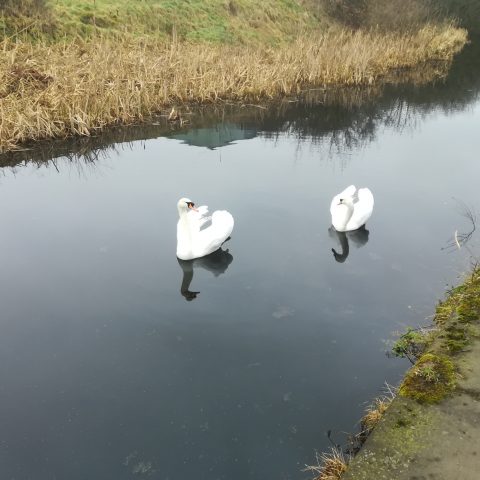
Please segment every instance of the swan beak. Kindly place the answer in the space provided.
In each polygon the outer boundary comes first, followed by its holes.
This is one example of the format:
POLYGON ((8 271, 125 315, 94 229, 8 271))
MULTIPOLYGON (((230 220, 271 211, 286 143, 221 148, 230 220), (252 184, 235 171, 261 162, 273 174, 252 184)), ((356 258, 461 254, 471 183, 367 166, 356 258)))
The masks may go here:
POLYGON ((194 205, 189 203, 188 206, 188 208, 197 212, 199 211, 198 209, 194 207, 194 205))

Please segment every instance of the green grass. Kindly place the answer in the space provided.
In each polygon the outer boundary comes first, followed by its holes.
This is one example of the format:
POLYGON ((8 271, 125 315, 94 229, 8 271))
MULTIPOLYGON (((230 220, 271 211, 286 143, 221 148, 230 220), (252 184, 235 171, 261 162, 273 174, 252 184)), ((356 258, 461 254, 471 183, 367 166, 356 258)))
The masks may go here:
MULTIPOLYGON (((109 36, 130 34, 136 36, 145 36, 168 39, 175 38, 181 41, 227 43, 256 43, 271 44, 292 39, 303 33, 312 31, 322 26, 312 11, 299 1, 290 0, 199 0, 49 0, 47 4, 49 11, 48 19, 30 18, 23 16, 0 18, 0 36, 3 29, 7 35, 26 28, 32 36, 55 38, 89 37, 99 34, 109 36)), ((18 0, 27 4, 30 0, 18 0)), ((23 7, 23 12, 29 10, 23 7)))

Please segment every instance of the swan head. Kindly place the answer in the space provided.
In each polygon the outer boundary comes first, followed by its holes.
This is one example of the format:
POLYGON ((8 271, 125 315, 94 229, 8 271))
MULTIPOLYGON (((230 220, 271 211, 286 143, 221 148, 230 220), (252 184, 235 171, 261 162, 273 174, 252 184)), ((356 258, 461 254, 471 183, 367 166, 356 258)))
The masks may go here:
POLYGON ((177 207, 180 217, 191 209, 197 211, 195 207, 195 203, 193 201, 186 197, 182 197, 177 203, 177 207))
POLYGON ((339 203, 336 205, 345 205, 349 207, 351 207, 353 206, 353 202, 351 198, 347 197, 339 199, 339 203))

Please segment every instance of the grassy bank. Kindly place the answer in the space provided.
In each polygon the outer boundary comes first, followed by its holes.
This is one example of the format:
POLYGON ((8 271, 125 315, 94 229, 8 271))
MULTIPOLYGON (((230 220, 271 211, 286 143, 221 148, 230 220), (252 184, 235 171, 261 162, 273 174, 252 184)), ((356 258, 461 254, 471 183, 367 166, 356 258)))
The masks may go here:
POLYGON ((372 84, 399 69, 408 69, 432 60, 448 62, 466 42, 466 33, 435 13, 427 0, 408 0, 408 9, 401 0, 232 0, 0 0, 0 66, 0 152, 8 151, 30 141, 74 135, 90 135, 108 126, 138 122, 172 107, 185 108, 186 104, 205 104, 217 102, 253 103, 296 94, 304 88, 372 84))
POLYGON ((57 41, 66 38, 88 38, 99 34, 105 36, 131 35, 137 37, 147 37, 165 41, 175 36, 180 41, 198 42, 203 41, 221 43, 254 43, 271 44, 293 39, 302 32, 311 31, 319 27, 319 17, 301 1, 288 0, 208 0, 12 0, 0 0, 0 13, 2 2, 9 5, 0 21, 0 31, 4 31, 7 36, 21 31, 33 38, 57 41))
POLYGON ((448 61, 466 42, 466 32, 449 26, 428 26, 412 33, 384 33, 347 30, 331 30, 313 37, 302 37, 279 48, 261 48, 233 45, 208 45, 175 42, 167 44, 161 41, 149 40, 97 38, 49 44, 5 40, 1 43, 0 76, 0 151, 7 151, 27 141, 72 135, 89 135, 109 125, 139 121, 164 109, 188 103, 239 102, 256 102, 282 96, 296 94, 304 88, 315 86, 371 84, 394 69, 409 68, 429 60, 448 61))
MULTIPOLYGON (((405 480, 413 478, 453 478, 457 475, 461 478, 477 478, 477 448, 480 438, 478 419, 478 400, 480 393, 480 268, 476 266, 462 284, 451 291, 445 300, 437 306, 433 328, 420 331, 409 330, 395 346, 396 354, 403 354, 415 359, 412 368, 407 372, 395 398, 380 408, 376 408, 374 421, 368 430, 373 430, 360 451, 347 466, 343 466, 342 480, 369 480, 373 478, 383 478, 387 480, 405 480)), ((319 479, 340 477, 321 477, 323 466, 319 465, 319 479)))

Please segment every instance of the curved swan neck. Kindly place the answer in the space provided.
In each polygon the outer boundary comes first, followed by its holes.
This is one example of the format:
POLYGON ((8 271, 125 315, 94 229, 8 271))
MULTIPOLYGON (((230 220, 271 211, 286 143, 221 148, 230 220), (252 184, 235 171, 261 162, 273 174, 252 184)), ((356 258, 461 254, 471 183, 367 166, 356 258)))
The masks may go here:
POLYGON ((179 225, 183 228, 185 232, 188 236, 190 239, 191 235, 191 225, 190 220, 188 216, 188 211, 179 209, 179 225))
POLYGON ((343 229, 346 229, 348 223, 353 215, 354 211, 354 207, 353 202, 349 199, 344 199, 342 203, 347 209, 344 219, 343 229))

